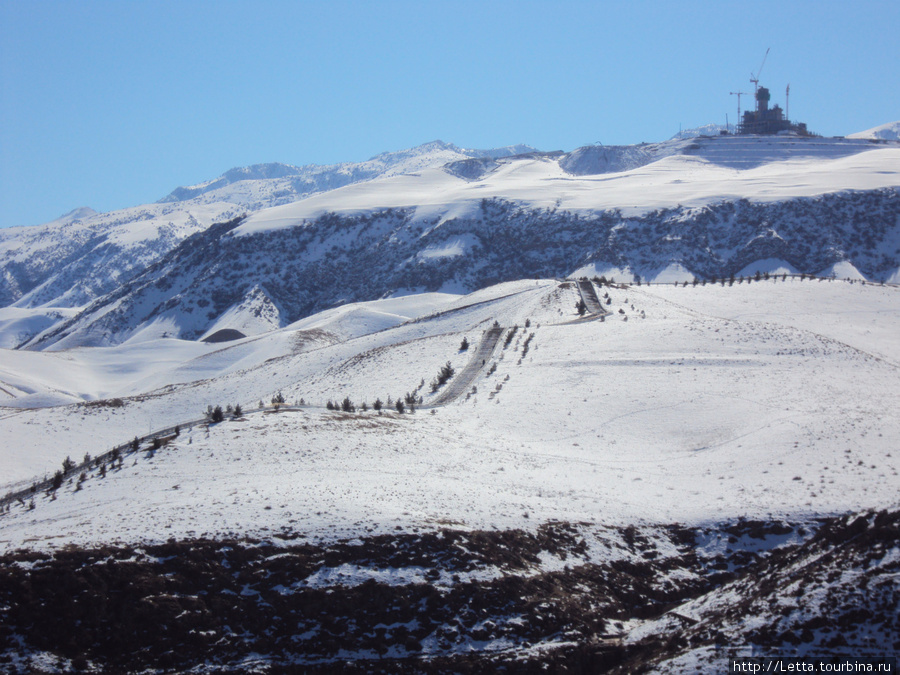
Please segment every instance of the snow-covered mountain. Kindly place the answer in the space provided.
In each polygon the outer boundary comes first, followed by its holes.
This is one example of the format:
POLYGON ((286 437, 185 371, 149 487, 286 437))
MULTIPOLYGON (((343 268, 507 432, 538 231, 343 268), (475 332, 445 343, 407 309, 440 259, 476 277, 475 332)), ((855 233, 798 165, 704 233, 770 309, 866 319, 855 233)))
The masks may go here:
POLYGON ((890 141, 896 141, 900 140, 900 121, 897 121, 878 126, 868 130, 848 135, 847 138, 856 139, 885 140, 890 141))
POLYGON ((82 305, 107 292, 153 262, 186 237, 212 224, 264 208, 292 202, 315 193, 361 181, 437 167, 461 159, 502 157, 534 150, 527 145, 487 150, 465 150, 438 140, 405 151, 384 153, 364 162, 324 166, 295 167, 283 164, 270 164, 232 169, 219 178, 196 186, 178 188, 157 203, 101 214, 85 206, 42 226, 0 229, 0 305, 72 307, 82 305))
POLYGON ((0 325, 12 328, 1 333, 0 344, 15 347, 34 335, 36 329, 52 324, 68 309, 81 307, 113 290, 155 262, 190 235, 204 230, 211 225, 260 209, 295 201, 312 194, 357 182, 431 168, 462 159, 503 157, 534 150, 527 145, 487 150, 467 150, 437 140, 405 151, 384 153, 365 162, 323 166, 294 167, 280 163, 233 169, 215 180, 194 187, 178 188, 160 202, 101 214, 84 207, 42 226, 0 229, 0 308, 16 307, 24 311, 0 311, 0 325))
POLYGON ((884 140, 698 137, 660 143, 545 153, 518 148, 477 154, 438 144, 378 158, 365 170, 268 165, 239 170, 162 202, 113 214, 76 211, 53 223, 0 236, 8 305, 0 310, 0 667, 15 672, 629 672, 716 673, 747 656, 881 657, 900 645, 900 527, 897 378, 900 365, 898 287, 900 244, 900 144, 884 140))
POLYGON ((680 281, 738 276, 776 269, 884 281, 900 279, 900 234, 896 215, 900 210, 900 145, 866 140, 712 137, 617 148, 592 146, 569 153, 533 153, 505 158, 469 158, 412 173, 389 175, 335 189, 208 228, 179 243, 167 255, 72 318, 45 329, 26 344, 37 348, 116 344, 131 339, 170 336, 197 339, 214 328, 241 330, 253 324, 263 288, 269 327, 280 327, 333 306, 411 292, 434 291, 468 292, 497 282, 534 277, 603 274, 621 279, 680 281))
POLYGON ((332 165, 310 165, 299 167, 281 163, 262 164, 232 169, 216 179, 192 186, 180 187, 161 200, 162 203, 198 200, 203 203, 220 202, 239 202, 249 211, 291 202, 313 194, 376 178, 413 173, 424 169, 438 167, 451 162, 471 158, 486 158, 491 159, 533 152, 534 147, 519 145, 487 150, 465 149, 438 140, 407 150, 382 153, 364 162, 352 163, 348 162, 332 165))

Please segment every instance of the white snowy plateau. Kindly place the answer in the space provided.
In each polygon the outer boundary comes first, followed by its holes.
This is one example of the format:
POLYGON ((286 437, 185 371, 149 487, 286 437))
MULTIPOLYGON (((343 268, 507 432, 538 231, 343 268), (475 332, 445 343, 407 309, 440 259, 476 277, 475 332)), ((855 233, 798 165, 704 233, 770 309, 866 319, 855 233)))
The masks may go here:
MULTIPOLYGON (((125 302, 128 280, 153 273, 213 223, 249 214, 228 236, 234 241, 276 231, 309 228, 324 215, 355 216, 405 208, 429 228, 478 213, 485 200, 497 199, 520 208, 587 214, 617 209, 625 218, 667 208, 697 209, 734 200, 767 203, 900 188, 900 145, 875 130, 857 138, 701 137, 617 148, 594 146, 569 153, 539 153, 523 146, 496 151, 469 151, 438 142, 360 164, 321 168, 268 165, 230 172, 218 180, 177 190, 160 202, 104 215, 81 209, 44 226, 0 230, 3 280, 0 315, 0 489, 11 493, 53 476, 68 456, 79 465, 139 436, 141 449, 114 471, 90 461, 67 475, 62 486, 9 502, 0 518, 0 551, 234 534, 263 537, 289 529, 323 542, 394 530, 531 528, 548 521, 625 524, 702 523, 747 517, 799 519, 871 508, 898 508, 900 423, 896 402, 900 351, 900 291, 890 276, 872 282, 849 262, 801 275, 791 260, 749 259, 735 281, 688 284, 696 273, 669 262, 641 285, 627 268, 576 260, 556 278, 498 279, 483 287, 401 288, 379 300, 343 303, 287 323, 266 319, 280 305, 259 284, 202 326, 202 337, 213 338, 219 329, 237 330, 227 342, 185 340, 166 317, 130 328, 129 338, 100 347, 59 345, 53 349, 14 348, 71 320, 125 302), (603 273, 631 284, 595 285, 601 312, 578 317, 579 287, 564 277, 603 273), (209 406, 241 405, 244 415, 217 423, 200 422, 209 406), (392 403, 409 395, 416 409, 372 411, 376 399, 392 403), (431 382, 449 361, 456 374, 432 394, 431 382), (325 404, 347 398, 354 412, 328 410, 325 404), (169 428, 156 452, 149 447, 154 433, 169 428)), ((423 250, 416 260, 461 261, 478 249, 463 234, 423 250)))

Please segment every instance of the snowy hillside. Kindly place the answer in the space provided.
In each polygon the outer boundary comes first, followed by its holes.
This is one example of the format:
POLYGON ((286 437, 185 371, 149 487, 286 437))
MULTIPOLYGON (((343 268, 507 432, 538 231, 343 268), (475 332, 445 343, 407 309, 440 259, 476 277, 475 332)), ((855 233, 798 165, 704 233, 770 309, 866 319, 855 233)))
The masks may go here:
POLYGON ((14 305, 24 311, 0 315, 0 345, 15 348, 68 314, 65 310, 84 306, 113 290, 154 263, 191 234, 203 231, 212 224, 275 205, 289 203, 312 194, 357 182, 437 167, 449 162, 473 158, 496 158, 534 150, 526 145, 488 150, 468 150, 437 141, 411 149, 379 155, 365 162, 323 166, 294 167, 280 163, 233 169, 218 179, 188 188, 179 188, 158 203, 99 214, 88 208, 78 209, 44 226, 0 229, 0 308, 14 305))
POLYGON ((867 139, 893 141, 900 141, 900 121, 881 125, 865 131, 848 135, 847 138, 854 139, 867 139))
POLYGON ((0 229, 0 305, 27 308, 46 306, 65 308, 78 307, 110 291, 168 251, 185 237, 216 221, 239 213, 233 204, 193 208, 163 207, 137 207, 106 214, 98 214, 89 209, 79 209, 55 221, 41 226, 0 229))
POLYGON ((487 150, 465 149, 438 140, 406 150, 382 153, 366 161, 356 163, 346 162, 334 165, 309 165, 300 167, 279 163, 263 164, 232 169, 216 179, 193 186, 179 187, 159 202, 195 200, 201 203, 212 203, 222 201, 239 202, 249 211, 294 201, 313 194, 376 178, 413 173, 429 168, 439 167, 451 162, 473 158, 499 158, 536 151, 531 146, 519 145, 487 150))
MULTIPOLYGON (((805 281, 775 280, 718 285, 607 288, 609 319, 571 323, 578 294, 572 283, 525 281, 493 287, 469 296, 436 296, 361 305, 351 311, 333 312, 260 337, 220 345, 163 340, 103 349, 17 353, 1 377, 8 392, 30 389, 75 398, 121 398, 121 403, 41 408, 38 394, 6 399, 5 434, 32 447, 30 452, 8 452, 4 474, 14 481, 55 469, 66 455, 97 454, 113 443, 200 416, 208 404, 240 403, 248 411, 280 390, 290 404, 301 399, 315 408, 186 431, 176 445, 190 442, 193 450, 166 455, 175 472, 197 472, 201 448, 234 447, 265 455, 279 467, 257 474, 273 490, 272 475, 311 471, 303 462, 322 463, 333 433, 342 433, 353 452, 329 456, 339 465, 372 467, 395 437, 403 474, 434 475, 434 484, 409 483, 401 523, 409 527, 443 511, 463 516, 472 526, 487 527, 493 522, 522 523, 516 499, 540 520, 604 513, 604 520, 627 523, 637 517, 663 522, 830 512, 885 506, 896 499, 895 439, 900 435, 890 393, 900 362, 896 288, 837 281, 805 281), (461 372, 474 353, 458 350, 463 336, 475 347, 495 320, 513 335, 502 340, 457 404, 407 417, 359 415, 346 422, 321 411, 327 400, 373 401, 415 392, 427 407, 434 398, 429 384, 445 361, 461 372), (470 503, 470 487, 454 481, 471 472, 487 478, 509 459, 504 478, 513 492, 494 491, 470 503), (302 426, 309 455, 266 454, 263 447, 288 443, 302 426), (446 446, 435 457, 422 449, 430 436, 446 446), (44 429, 38 449, 29 435, 36 424, 44 429), (684 500, 681 485, 694 482, 695 498, 684 500), (436 461, 446 466, 442 473, 428 467, 436 461), (552 497, 559 489, 572 499, 552 497)), ((291 498, 317 501, 354 521, 356 508, 385 499, 372 494, 382 479, 365 474, 356 488, 359 501, 323 497, 319 478, 305 498, 294 483, 291 498)), ((126 527, 145 534, 174 525, 166 504, 139 509, 146 519, 70 531, 72 537, 94 537, 126 527)), ((179 527, 201 532, 205 518, 243 519, 239 508, 220 513, 213 493, 204 494, 204 507, 178 519, 179 527)), ((30 529, 56 505, 15 519, 30 529)), ((132 480, 149 480, 143 471, 121 476, 124 491, 132 480)), ((318 530, 317 520, 307 512, 305 530, 318 530)), ((250 480, 237 465, 235 480, 250 480)), ((93 496, 77 496, 88 509, 93 496)))
POLYGON ((0 627, 20 627, 17 647, 0 631, 0 655, 24 666, 47 652, 120 670, 201 668, 212 652, 233 672, 267 664, 326 672, 338 659, 393 672, 446 672, 474 659, 552 664, 621 663, 625 673, 652 662, 665 672, 718 672, 731 655, 886 654, 900 637, 895 608, 900 547, 898 486, 900 424, 894 402, 900 352, 897 287, 761 274, 760 280, 678 285, 594 286, 606 315, 578 318, 576 283, 530 279, 491 286, 469 295, 412 296, 342 307, 268 333, 226 343, 144 340, 113 347, 11 353, 2 363, 4 465, 9 488, 27 490, 0 509, 0 548, 6 552, 0 627), (102 638, 123 577, 134 580, 126 594, 137 610, 122 625, 129 649, 102 638), (58 625, 63 633, 77 620, 86 632, 76 652, 28 626, 58 625), (458 397, 444 405, 431 383, 448 361, 461 381, 458 397), (213 405, 241 404, 244 415, 217 423, 190 423, 213 405), (91 461, 32 493, 27 487, 87 453, 91 461), (414 401, 415 411, 372 410, 377 401, 414 401), (66 578, 79 602, 49 599, 66 578), (822 601, 805 605, 793 591, 800 586, 822 601), (352 411, 327 410, 325 403, 347 400, 352 411), (91 402, 34 407, 83 397, 91 402), (270 401, 280 392, 286 403, 277 411, 270 401), (163 429, 157 449, 148 431, 163 429))
MULTIPOLYGON (((335 306, 414 292, 467 292, 502 281, 539 277, 563 277, 573 273, 670 282, 746 275, 775 270, 889 281, 900 279, 900 191, 888 189, 841 193, 782 201, 726 201, 698 208, 679 207, 629 216, 617 211, 581 211, 528 207, 521 203, 489 198, 489 192, 475 192, 481 200, 455 200, 443 205, 365 210, 354 208, 353 195, 333 196, 330 205, 345 204, 345 214, 318 208, 314 198, 213 227, 180 245, 164 260, 72 318, 38 335, 28 347, 62 349, 78 346, 102 346, 166 335, 195 340, 212 330, 254 325, 245 315, 260 287, 266 290, 271 327, 282 326, 335 306)), ((550 160, 518 160, 520 171, 550 160)), ((411 187, 390 194, 416 199, 411 187)), ((422 199, 441 192, 421 191, 422 199)))
POLYGON ((700 136, 718 136, 723 131, 733 132, 733 125, 729 125, 728 129, 723 125, 711 123, 688 129, 684 129, 672 136, 670 140, 675 140, 699 137, 700 136))

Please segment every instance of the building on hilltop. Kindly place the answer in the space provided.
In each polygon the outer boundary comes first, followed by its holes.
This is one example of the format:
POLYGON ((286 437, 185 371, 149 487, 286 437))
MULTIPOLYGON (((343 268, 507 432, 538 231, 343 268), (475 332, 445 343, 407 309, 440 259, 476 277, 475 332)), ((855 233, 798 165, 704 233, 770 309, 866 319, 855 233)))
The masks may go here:
POLYGON ((795 134, 801 136, 810 136, 805 123, 793 123, 789 120, 780 106, 776 104, 771 108, 767 107, 771 97, 768 87, 758 87, 755 96, 757 105, 755 111, 750 110, 744 111, 742 121, 738 126, 737 133, 743 135, 757 134, 762 135, 787 134, 795 134))

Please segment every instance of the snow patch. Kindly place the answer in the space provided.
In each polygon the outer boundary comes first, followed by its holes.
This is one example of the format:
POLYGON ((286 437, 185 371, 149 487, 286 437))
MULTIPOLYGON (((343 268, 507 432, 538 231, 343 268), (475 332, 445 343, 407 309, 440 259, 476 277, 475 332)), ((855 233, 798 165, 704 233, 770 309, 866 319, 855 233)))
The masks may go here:
POLYGON ((777 259, 762 259, 753 262, 743 268, 736 276, 750 277, 754 276, 758 273, 763 274, 771 274, 781 275, 786 274, 791 275, 799 273, 791 264, 785 261, 777 259))

